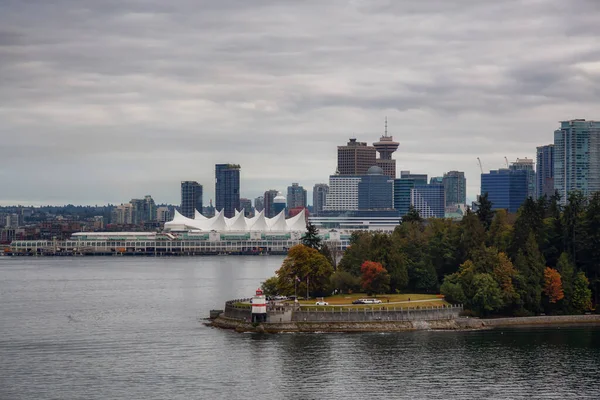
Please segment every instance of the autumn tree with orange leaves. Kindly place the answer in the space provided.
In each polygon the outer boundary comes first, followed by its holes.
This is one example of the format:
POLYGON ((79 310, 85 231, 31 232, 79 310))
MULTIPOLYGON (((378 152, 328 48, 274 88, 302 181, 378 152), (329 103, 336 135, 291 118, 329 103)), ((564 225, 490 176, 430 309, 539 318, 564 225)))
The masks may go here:
POLYGON ((559 301, 564 298, 561 277, 560 273, 555 269, 548 267, 546 267, 544 271, 544 287, 543 291, 549 298, 550 303, 555 303, 559 301))
POLYGON ((390 276, 385 268, 380 263, 371 261, 365 261, 361 266, 361 278, 360 280, 362 289, 369 293, 384 293, 389 290, 390 276))

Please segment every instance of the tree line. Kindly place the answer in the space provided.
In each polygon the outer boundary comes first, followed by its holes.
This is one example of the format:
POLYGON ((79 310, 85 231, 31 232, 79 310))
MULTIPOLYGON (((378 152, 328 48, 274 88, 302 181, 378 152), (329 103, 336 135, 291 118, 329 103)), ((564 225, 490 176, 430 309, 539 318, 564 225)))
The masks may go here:
POLYGON ((527 199, 516 214, 510 214, 503 210, 493 210, 487 194, 480 197, 478 211, 468 211, 460 222, 444 219, 422 219, 413 208, 392 233, 361 231, 352 233, 350 244, 339 260, 334 248, 320 242, 315 228, 310 225, 303 239, 303 246, 291 250, 276 276, 265 282, 268 289, 288 294, 295 286, 299 293, 298 285, 316 295, 328 294, 334 290, 380 292, 443 293, 448 301, 462 304, 475 315, 516 315, 583 313, 592 309, 592 304, 597 304, 600 293, 600 192, 587 198, 578 192, 572 192, 563 207, 557 194, 549 198, 527 199))

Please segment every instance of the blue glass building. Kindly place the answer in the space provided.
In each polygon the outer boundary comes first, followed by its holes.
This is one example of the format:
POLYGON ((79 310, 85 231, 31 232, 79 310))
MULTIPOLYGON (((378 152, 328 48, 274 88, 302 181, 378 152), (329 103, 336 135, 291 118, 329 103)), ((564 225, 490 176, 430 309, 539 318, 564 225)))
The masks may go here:
POLYGON ((554 193, 554 144, 537 147, 537 158, 536 162, 537 166, 536 173, 536 199, 544 196, 551 197, 554 193))
POLYGON ((528 172, 525 170, 517 170, 502 169, 498 170, 491 170, 489 173, 481 175, 481 194, 488 193, 488 198, 492 203, 492 209, 505 209, 512 213, 516 213, 521 205, 526 199, 528 195, 528 172))
POLYGON ((443 184, 417 184, 411 190, 411 204, 419 213, 422 218, 444 218, 445 214, 445 192, 443 184))
POLYGON ((236 164, 216 164, 215 174, 216 178, 215 191, 216 209, 219 211, 224 209, 224 216, 228 218, 234 217, 236 209, 240 210, 240 166, 236 164))
POLYGON ((358 210, 378 210, 393 209, 393 180, 386 175, 383 174, 383 169, 377 166, 372 166, 367 170, 367 175, 363 176, 358 184, 358 210))
POLYGON ((408 213, 411 203, 411 190, 417 185, 427 185, 427 174, 411 174, 410 171, 401 171, 401 178, 394 180, 393 197, 394 205, 394 209, 397 210, 400 216, 404 216, 408 213))

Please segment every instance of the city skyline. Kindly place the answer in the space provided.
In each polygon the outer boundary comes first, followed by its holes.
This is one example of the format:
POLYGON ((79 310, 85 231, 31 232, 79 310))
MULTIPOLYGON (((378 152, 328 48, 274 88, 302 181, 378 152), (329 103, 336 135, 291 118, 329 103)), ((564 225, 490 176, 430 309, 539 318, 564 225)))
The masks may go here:
POLYGON ((291 182, 298 182, 311 192, 313 184, 324 182, 336 169, 335 151, 351 137, 373 144, 384 134, 384 119, 388 118, 388 134, 401 144, 394 154, 398 171, 409 170, 435 176, 454 170, 466 172, 468 200, 474 200, 479 191, 479 156, 486 171, 502 168, 504 157, 536 159, 536 147, 550 143, 558 122, 579 118, 599 120, 600 95, 597 91, 600 6, 592 0, 530 2, 513 0, 490 2, 441 1, 380 3, 335 1, 281 3, 276 1, 207 3, 200 7, 186 0, 160 3, 80 1, 76 3, 59 0, 51 3, 5 2, 0 13, 0 65, 4 78, 0 84, 0 179, 4 185, 0 198, 1 205, 86 204, 115 204, 150 192, 158 203, 179 204, 180 181, 196 181, 204 186, 204 203, 214 198, 214 164, 233 162, 243 165, 241 196, 254 199, 270 187, 284 192, 291 182), (330 24, 334 14, 338 23, 330 24))

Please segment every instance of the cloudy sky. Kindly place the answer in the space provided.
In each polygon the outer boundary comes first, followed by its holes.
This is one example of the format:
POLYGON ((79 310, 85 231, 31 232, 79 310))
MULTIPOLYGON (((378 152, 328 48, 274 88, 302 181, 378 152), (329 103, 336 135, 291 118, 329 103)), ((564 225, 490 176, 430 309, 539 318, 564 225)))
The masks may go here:
POLYGON ((232 162, 242 164, 242 196, 253 198, 271 188, 284 191, 291 182, 298 182, 310 191, 316 182, 326 182, 336 167, 336 146, 345 144, 350 136, 373 143, 383 132, 385 116, 389 120, 389 133, 401 144, 395 155, 400 169, 437 175, 449 170, 463 170, 467 173, 468 197, 473 198, 479 192, 479 169, 476 158, 481 157, 485 171, 503 166, 504 158, 535 157, 535 146, 551 143, 559 120, 577 118, 600 119, 600 0, 417 0, 278 1, 274 0, 0 0, 0 204, 93 204, 120 203, 150 193, 157 202, 179 203, 180 180, 197 180, 205 186, 205 203, 214 196, 214 163, 232 162))

